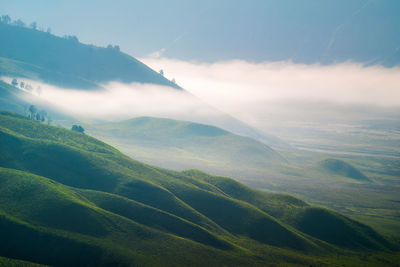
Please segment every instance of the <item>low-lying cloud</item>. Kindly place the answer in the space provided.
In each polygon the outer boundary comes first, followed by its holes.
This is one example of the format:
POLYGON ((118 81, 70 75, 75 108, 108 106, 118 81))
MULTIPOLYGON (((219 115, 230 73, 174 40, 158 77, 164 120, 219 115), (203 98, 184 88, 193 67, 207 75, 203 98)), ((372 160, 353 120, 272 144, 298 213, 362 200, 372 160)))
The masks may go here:
MULTIPOLYGON (((21 78, 16 79, 32 88, 28 91, 26 86, 20 89, 30 94, 25 95, 26 101, 30 102, 41 101, 41 104, 45 103, 49 103, 57 109, 65 113, 80 119, 99 120, 104 120, 108 121, 129 119, 133 117, 146 116, 162 117, 206 122, 205 118, 216 116, 219 112, 207 105, 197 98, 185 91, 178 90, 172 87, 149 84, 133 83, 127 84, 116 82, 112 82, 101 85, 98 90, 81 90, 66 88, 62 88, 41 82, 21 78)), ((11 78, 7 77, 1 78, 10 84, 11 78)))
POLYGON ((206 102, 255 126, 281 120, 312 119, 304 117, 316 116, 330 118, 336 117, 351 118, 370 109, 398 109, 400 105, 400 68, 386 68, 379 66, 372 66, 366 67, 360 64, 352 63, 345 63, 334 65, 315 65, 296 64, 289 62, 274 62, 254 63, 238 60, 224 62, 210 63, 189 62, 171 59, 150 57, 141 60, 154 69, 163 69, 165 74, 169 78, 174 77, 179 85, 206 102))
POLYGON ((346 63, 328 66, 295 64, 289 62, 261 63, 254 63, 238 60, 226 62, 206 63, 188 62, 164 58, 145 58, 141 60, 154 69, 163 69, 167 78, 175 78, 178 84, 190 93, 182 92, 169 87, 150 84, 125 84, 114 82, 100 85, 105 89, 94 91, 87 91, 59 88, 35 81, 25 81, 34 84, 34 88, 41 87, 40 98, 53 104, 73 115, 90 119, 119 120, 140 116, 166 117, 207 123, 211 119, 203 119, 221 116, 220 110, 262 129, 265 124, 298 119, 306 120, 313 116, 325 118, 339 117, 352 119, 355 113, 364 113, 370 109, 394 109, 396 115, 400 107, 400 68, 386 68, 378 66, 367 67, 353 63, 346 63), (213 110, 210 106, 217 107, 213 110))
POLYGON ((163 69, 167 77, 175 77, 178 83, 189 91, 207 101, 220 106, 233 106, 267 102, 294 100, 305 101, 325 101, 342 104, 360 104, 384 106, 400 106, 400 68, 386 68, 378 66, 365 67, 359 64, 351 63, 324 66, 315 64, 315 65, 294 64, 289 62, 261 63, 253 63, 239 60, 213 63, 200 63, 175 60, 163 58, 159 59, 150 58, 141 60, 154 69, 163 69))

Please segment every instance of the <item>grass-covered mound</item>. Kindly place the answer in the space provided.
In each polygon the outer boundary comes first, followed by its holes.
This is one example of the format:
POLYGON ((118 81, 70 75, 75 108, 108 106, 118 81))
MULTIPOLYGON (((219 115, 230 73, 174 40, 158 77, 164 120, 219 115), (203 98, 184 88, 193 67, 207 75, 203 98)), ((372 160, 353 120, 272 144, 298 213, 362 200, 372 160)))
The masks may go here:
POLYGON ((298 213, 290 219, 291 224, 301 231, 317 238, 339 246, 354 249, 381 249, 385 247, 391 247, 392 245, 379 235, 375 231, 369 227, 346 217, 323 208, 306 207, 298 211, 298 213))
POLYGON ((182 246, 197 248, 202 246, 167 233, 171 231, 188 235, 200 244, 204 243, 212 248, 216 247, 222 250, 233 250, 232 246, 202 228, 171 215, 135 202, 101 192, 74 189, 55 182, 49 179, 24 172, 10 169, 0 168, 1 222, 3 233, 3 247, 1 251, 7 256, 25 258, 33 261, 53 265, 84 265, 91 264, 96 265, 123 262, 146 262, 148 257, 140 257, 141 252, 156 257, 150 249, 163 249, 165 254, 177 254, 172 250, 177 250, 182 246), (120 211, 110 212, 98 206, 108 206, 108 210, 113 210, 112 204, 117 204, 120 211), (96 206, 91 200, 96 199, 103 204, 96 206), (132 214, 124 214, 124 209, 132 214), (49 253, 51 257, 47 257, 44 253, 49 253), (113 202, 113 198, 121 201, 113 202), (122 257, 118 261, 113 258, 122 257), (90 195, 90 200, 85 197, 90 195), (124 215, 120 217, 119 212, 124 215))
POLYGON ((351 179, 363 181, 369 181, 369 178, 366 176, 359 170, 355 167, 348 163, 344 161, 336 159, 326 159, 319 162, 318 161, 317 167, 321 170, 330 174, 343 176, 351 179))
POLYGON ((199 168, 213 171, 218 173, 222 170, 236 170, 263 169, 269 166, 285 164, 285 159, 277 152, 267 145, 254 139, 232 133, 217 127, 185 121, 151 117, 140 117, 119 122, 95 124, 84 126, 88 133, 117 147, 124 153, 136 159, 160 166, 181 170, 199 168))
POLYGON ((225 194, 237 199, 247 202, 302 232, 319 239, 338 246, 354 249, 381 249, 385 247, 393 247, 389 243, 371 228, 337 213, 323 208, 313 207, 298 199, 287 195, 266 193, 254 190, 228 178, 211 176, 196 170, 185 171, 185 174, 208 182, 214 185, 225 194))
POLYGON ((282 262, 302 265, 317 262, 330 262, 330 252, 338 252, 341 247, 348 249, 389 249, 390 245, 373 230, 330 211, 334 223, 326 224, 329 218, 319 212, 312 215, 312 222, 328 225, 326 231, 335 231, 335 239, 322 234, 323 230, 313 227, 303 212, 312 208, 304 202, 290 196, 270 194, 251 189, 228 178, 210 176, 198 171, 174 172, 146 165, 127 157, 112 147, 85 134, 41 124, 18 115, 5 112, 0 112, 0 221, 3 240, 0 250, 0 256, 51 265, 187 265, 195 266, 214 265, 264 265, 269 262, 282 262), (344 229, 342 223, 350 226, 344 229))

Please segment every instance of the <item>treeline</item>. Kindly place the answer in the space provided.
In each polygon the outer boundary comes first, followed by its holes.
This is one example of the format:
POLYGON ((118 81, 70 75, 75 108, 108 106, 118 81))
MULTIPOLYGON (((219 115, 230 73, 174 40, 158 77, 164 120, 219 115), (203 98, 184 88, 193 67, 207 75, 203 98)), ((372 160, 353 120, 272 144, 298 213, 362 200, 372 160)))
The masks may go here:
POLYGON ((14 20, 13 21, 9 15, 2 15, 0 18, 0 23, 2 23, 20 27, 30 28, 32 29, 41 31, 46 32, 50 34, 51 32, 51 28, 49 27, 47 27, 46 31, 43 27, 39 27, 36 22, 32 22, 32 23, 28 25, 20 19, 14 20))
MULTIPOLYGON (((49 126, 52 122, 52 120, 51 118, 46 111, 47 110, 38 110, 36 106, 34 105, 30 105, 25 111, 26 117, 31 120, 37 121, 43 123, 47 123, 49 126)), ((71 130, 81 133, 84 133, 85 129, 80 125, 73 124, 71 130)))
MULTIPOLYGON (((51 34, 51 27, 47 27, 46 31, 43 27, 37 25, 37 21, 36 23, 35 21, 28 25, 23 21, 20 19, 14 20, 13 21, 9 15, 4 15, 0 16, 0 23, 6 24, 14 26, 28 28, 39 31, 45 32, 49 34, 51 34)), ((79 42, 79 40, 77 36, 73 35, 64 35, 63 38, 72 42, 80 43, 79 42)), ((113 45, 109 44, 106 48, 112 51, 120 52, 120 47, 117 45, 113 45)))
POLYGON ((46 110, 40 110, 34 105, 30 105, 29 107, 25 109, 25 111, 26 117, 32 120, 37 121, 43 123, 47 123, 49 126, 52 122, 52 120, 46 110))
MULTIPOLYGON (((27 118, 40 122, 49 124, 49 126, 52 122, 51 118, 45 110, 38 110, 38 108, 34 105, 30 105, 29 107, 25 107, 25 114, 27 118)), ((11 82, 11 85, 15 87, 19 87, 28 91, 32 92, 36 89, 36 93, 40 95, 42 90, 40 86, 39 86, 35 89, 29 84, 23 81, 19 82, 15 77, 11 82)))
POLYGON ((15 87, 19 87, 18 86, 22 89, 26 89, 24 90, 31 92, 36 91, 36 92, 39 96, 42 92, 42 88, 39 86, 38 86, 35 88, 33 88, 33 86, 23 81, 19 82, 18 81, 16 78, 13 78, 11 82, 11 85, 15 87))

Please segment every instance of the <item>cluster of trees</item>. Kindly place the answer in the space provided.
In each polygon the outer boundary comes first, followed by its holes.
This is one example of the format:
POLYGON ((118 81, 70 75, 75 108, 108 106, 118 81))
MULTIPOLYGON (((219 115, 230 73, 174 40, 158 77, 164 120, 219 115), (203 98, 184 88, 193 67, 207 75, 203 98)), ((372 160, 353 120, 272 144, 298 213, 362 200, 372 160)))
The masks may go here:
POLYGON ((78 125, 72 125, 72 128, 71 129, 78 132, 83 133, 84 133, 84 128, 82 126, 78 125))
MULTIPOLYGON (((52 122, 52 120, 51 118, 45 110, 38 110, 38 108, 34 105, 30 105, 28 109, 26 111, 26 115, 29 119, 43 123, 47 123, 49 126, 52 122)), ((80 133, 84 133, 85 129, 80 125, 72 125, 71 131, 72 130, 80 133)))
MULTIPOLYGON (((45 29, 44 28, 37 25, 37 21, 36 23, 35 21, 28 25, 20 19, 16 20, 12 20, 10 16, 8 15, 3 15, 1 16, 0 17, 0 23, 17 26, 19 27, 30 28, 34 30, 36 30, 49 33, 50 35, 51 33, 51 29, 49 26, 45 32, 45 29)), ((63 38, 75 42, 79 42, 78 38, 76 36, 72 35, 64 35, 63 38)), ((120 51, 119 50, 119 46, 115 46, 113 47, 111 46, 112 49, 120 51)))
POLYGON ((72 42, 79 43, 79 38, 78 40, 77 36, 73 35, 64 35, 63 38, 72 42))
POLYGON ((107 49, 118 52, 120 52, 120 47, 118 45, 114 45, 114 46, 110 44, 107 46, 107 49))
POLYGON ((44 123, 46 122, 50 125, 52 121, 52 120, 45 110, 38 110, 36 106, 34 105, 30 105, 26 112, 27 112, 27 116, 29 119, 44 123))
MULTIPOLYGON (((20 19, 16 20, 12 20, 10 16, 8 15, 4 15, 0 16, 0 23, 2 23, 16 26, 20 27, 29 28, 51 34, 51 29, 49 26, 46 31, 43 27, 38 26, 36 21, 35 23, 35 21, 28 25, 20 19)), ((79 41, 76 35, 65 35, 62 37, 70 41, 78 43, 79 41)), ((119 46, 114 46, 108 45, 114 50, 119 51, 119 46)))
MULTIPOLYGON (((162 68, 159 72, 160 75, 164 76, 164 71, 162 68)), ((176 82, 175 78, 172 78, 171 81, 172 83, 176 84, 176 82)))
POLYGON ((20 88, 32 92, 35 90, 36 90, 36 92, 39 96, 42 92, 42 88, 39 86, 35 87, 37 88, 35 89, 29 84, 22 81, 19 84, 18 81, 15 77, 10 84, 18 88, 18 84, 20 88))
MULTIPOLYGON (((20 19, 14 20, 13 21, 9 15, 2 15, 0 18, 0 23, 2 23, 16 26, 21 27, 30 28, 36 30, 45 31, 43 27, 38 27, 37 23, 36 22, 32 22, 28 27, 27 24, 20 19)), ((50 34, 51 33, 51 29, 49 26, 46 31, 46 32, 50 34)))

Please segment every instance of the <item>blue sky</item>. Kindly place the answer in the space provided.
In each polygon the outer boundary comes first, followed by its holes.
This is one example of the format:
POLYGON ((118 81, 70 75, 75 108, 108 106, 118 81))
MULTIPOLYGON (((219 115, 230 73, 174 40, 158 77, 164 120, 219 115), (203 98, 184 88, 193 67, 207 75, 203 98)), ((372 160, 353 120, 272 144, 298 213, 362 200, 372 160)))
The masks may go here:
POLYGON ((63 1, 37 0, 1 0, 0 13, 9 15, 15 19, 19 18, 28 23, 34 21, 45 28, 50 27, 56 35, 77 35, 81 42, 104 46, 111 43, 120 45, 122 50, 136 57, 142 57, 157 51, 162 51, 165 57, 187 60, 214 62, 223 60, 240 59, 251 61, 270 61, 291 60, 302 63, 329 62, 352 60, 369 63, 373 61, 388 60, 400 46, 400 0, 301 0, 254 0, 246 1, 224 0, 183 1, 175 0, 165 1, 161 0, 139 1, 117 0, 112 1, 96 0, 79 1, 75 0, 63 1))

